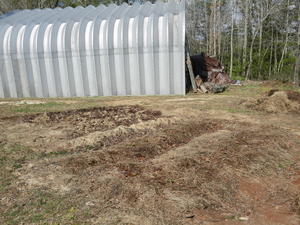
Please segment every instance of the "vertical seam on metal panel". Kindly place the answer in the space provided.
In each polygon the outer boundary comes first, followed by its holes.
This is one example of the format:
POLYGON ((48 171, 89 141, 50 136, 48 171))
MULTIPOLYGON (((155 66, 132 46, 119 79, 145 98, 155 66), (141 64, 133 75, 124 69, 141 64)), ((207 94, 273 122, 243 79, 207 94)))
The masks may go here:
POLYGON ((62 89, 62 96, 65 97, 70 97, 70 92, 69 75, 67 70, 66 55, 66 51, 64 39, 65 40, 66 23, 61 23, 59 27, 56 40, 57 40, 58 59, 59 73, 60 80, 62 89))
POLYGON ((4 94, 3 98, 4 97, 10 97, 10 89, 8 80, 8 76, 6 67, 7 59, 7 54, 5 54, 5 34, 9 27, 8 25, 4 26, 3 25, 2 30, 0 27, 0 56, 2 60, 0 62, 1 62, 0 66, 1 70, 0 76, 2 76, 2 82, 4 94))
POLYGON ((137 43, 137 47, 138 53, 137 51, 138 56, 138 60, 140 80, 140 93, 141 95, 145 95, 146 94, 145 81, 145 69, 144 64, 145 60, 143 52, 143 36, 145 35, 144 32, 144 26, 145 16, 141 15, 139 15, 139 17, 137 25, 138 32, 137 43))
POLYGON ((154 15, 152 27, 153 31, 152 43, 151 43, 153 46, 152 51, 153 49, 154 65, 154 74, 155 90, 155 94, 160 94, 160 85, 159 68, 160 70, 159 61, 159 42, 158 25, 159 17, 158 15, 154 15))
POLYGON ((100 26, 100 35, 99 39, 100 55, 100 62, 102 63, 101 67, 101 71, 103 90, 104 96, 108 96, 113 95, 112 89, 111 72, 110 61, 109 48, 108 31, 109 21, 107 20, 102 20, 100 26), (102 41, 101 39, 102 36, 102 41))
POLYGON ((174 20, 174 16, 173 14, 169 14, 168 17, 168 30, 169 44, 168 42, 169 48, 169 72, 170 90, 170 94, 175 94, 174 83, 174 47, 174 40, 173 33, 174 26, 173 28, 174 20))
POLYGON ((64 41, 65 43, 65 48, 66 64, 69 75, 70 94, 70 96, 77 96, 75 84, 75 80, 74 76, 75 71, 73 69, 73 62, 72 64, 73 57, 73 53, 72 44, 73 40, 72 39, 73 35, 74 21, 70 21, 72 22, 68 22, 66 26, 65 37, 64 41))
POLYGON ((132 87, 131 80, 130 67, 133 65, 130 65, 129 58, 130 51, 129 46, 129 35, 132 35, 132 30, 129 30, 129 23, 131 18, 124 16, 126 17, 122 19, 123 23, 123 31, 121 35, 123 35, 123 51, 124 69, 125 83, 126 95, 131 95, 132 93, 132 87))
POLYGON ((71 33, 72 38, 71 40, 72 44, 71 42, 72 66, 73 67, 72 69, 74 72, 74 76, 75 90, 76 96, 82 97, 83 95, 84 97, 84 85, 83 81, 81 64, 80 57, 80 47, 79 43, 80 27, 80 22, 75 22, 73 25, 71 33))

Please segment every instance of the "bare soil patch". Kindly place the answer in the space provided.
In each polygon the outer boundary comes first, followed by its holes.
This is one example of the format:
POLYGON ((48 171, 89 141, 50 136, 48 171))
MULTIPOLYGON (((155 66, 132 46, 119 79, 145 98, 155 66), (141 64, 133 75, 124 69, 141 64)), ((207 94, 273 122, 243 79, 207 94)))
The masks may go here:
POLYGON ((42 114, 31 115, 23 117, 23 121, 29 123, 42 124, 50 126, 66 123, 70 124, 74 129, 71 135, 73 138, 81 136, 92 132, 99 131, 103 131, 115 128, 119 126, 129 126, 132 124, 137 123, 141 121, 146 121, 155 119, 161 116, 161 112, 157 111, 146 110, 142 107, 138 106, 119 106, 115 107, 103 107, 84 109, 67 111, 59 112, 46 112, 42 114))
POLYGON ((175 119, 163 117, 160 111, 150 110, 144 108, 140 106, 132 105, 134 106, 124 106, 102 107, 56 112, 48 112, 18 117, 1 118, 0 123, 0 130, 2 133, 0 140, 31 147, 42 153, 79 151, 89 149, 89 150, 112 145, 122 141, 126 139, 144 135, 148 132, 153 131, 158 127, 173 123, 175 119))

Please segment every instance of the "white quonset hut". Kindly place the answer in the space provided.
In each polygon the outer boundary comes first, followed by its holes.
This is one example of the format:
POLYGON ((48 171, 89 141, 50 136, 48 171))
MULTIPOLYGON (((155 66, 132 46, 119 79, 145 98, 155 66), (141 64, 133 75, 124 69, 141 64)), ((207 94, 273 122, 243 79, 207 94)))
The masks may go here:
POLYGON ((95 7, 91 6, 87 7, 25 10, 12 12, 0 17, 0 98, 29 97, 70 97, 75 96, 152 95, 185 94, 185 77, 184 54, 185 30, 185 13, 184 2, 178 3, 173 2, 165 3, 158 2, 154 4, 114 5, 95 7))

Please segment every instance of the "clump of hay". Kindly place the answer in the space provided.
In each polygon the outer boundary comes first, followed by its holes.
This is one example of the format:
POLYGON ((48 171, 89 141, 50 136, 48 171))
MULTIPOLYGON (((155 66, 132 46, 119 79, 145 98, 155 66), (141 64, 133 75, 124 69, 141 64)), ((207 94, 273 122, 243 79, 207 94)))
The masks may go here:
POLYGON ((293 91, 270 90, 262 97, 254 101, 246 102, 245 105, 246 107, 260 111, 262 111, 272 113, 281 113, 296 112, 300 112, 300 93, 293 91))

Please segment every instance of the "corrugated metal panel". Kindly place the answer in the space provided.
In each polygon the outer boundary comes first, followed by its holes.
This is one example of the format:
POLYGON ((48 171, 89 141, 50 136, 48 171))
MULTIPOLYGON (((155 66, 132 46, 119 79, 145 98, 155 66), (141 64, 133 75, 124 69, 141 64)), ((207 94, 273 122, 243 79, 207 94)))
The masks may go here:
POLYGON ((185 88, 184 49, 185 23, 184 2, 178 3, 173 2, 165 3, 158 2, 154 4, 147 3, 143 5, 135 4, 131 6, 126 4, 94 7, 90 6, 86 8, 81 7, 60 9, 43 9, 16 11, 0 17, 0 97, 56 97, 130 95, 150 95, 185 94, 185 88))

